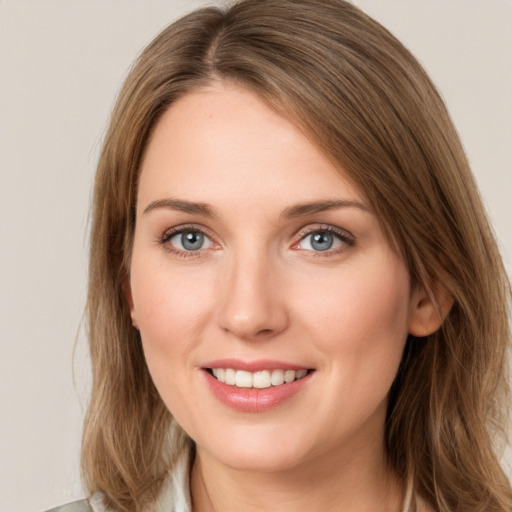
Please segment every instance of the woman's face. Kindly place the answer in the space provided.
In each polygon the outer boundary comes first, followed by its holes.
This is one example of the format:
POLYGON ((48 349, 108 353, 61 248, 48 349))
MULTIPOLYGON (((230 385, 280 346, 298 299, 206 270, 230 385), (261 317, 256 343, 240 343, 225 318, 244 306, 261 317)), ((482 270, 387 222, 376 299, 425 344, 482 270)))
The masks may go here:
POLYGON ((130 276, 130 301, 134 325, 139 328, 149 369, 163 401, 186 432, 196 441, 199 451, 232 468, 274 471, 292 468, 328 457, 348 457, 370 450, 381 450, 388 392, 396 374, 417 301, 404 264, 391 249, 372 210, 341 169, 334 167, 296 127, 272 111, 252 93, 231 85, 219 84, 184 96, 164 114, 152 134, 142 166, 137 205, 137 217, 130 276))

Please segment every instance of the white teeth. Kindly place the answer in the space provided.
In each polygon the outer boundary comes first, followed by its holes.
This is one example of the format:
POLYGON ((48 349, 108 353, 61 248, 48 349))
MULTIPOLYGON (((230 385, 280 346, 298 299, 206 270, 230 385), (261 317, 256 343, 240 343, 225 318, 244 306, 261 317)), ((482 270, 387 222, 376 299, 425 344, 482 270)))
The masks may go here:
POLYGON ((212 368, 213 375, 221 382, 242 388, 253 388, 262 389, 281 385, 285 383, 290 383, 307 375, 307 370, 284 370, 280 369, 272 370, 265 370, 254 372, 254 373, 242 370, 236 370, 229 368, 212 368))
POLYGON ((252 375, 251 373, 246 371, 245 371, 240 370, 236 371, 236 377, 235 384, 237 387, 250 388, 252 387, 252 375))
POLYGON ((307 370, 299 370, 297 371, 296 372, 296 376, 295 374, 296 379, 298 379, 302 378, 307 375, 307 370))
POLYGON ((225 372, 225 383, 229 385, 235 385, 236 383, 236 374, 235 370, 231 369, 226 369, 225 372))
POLYGON ((295 379, 295 371, 293 370, 286 370, 284 374, 284 379, 286 383, 289 383, 294 381, 295 379))
POLYGON ((271 380, 270 371, 264 370, 266 371, 261 371, 254 373, 252 377, 253 383, 253 387, 261 389, 270 387, 271 385, 271 380))
POLYGON ((271 378, 272 385, 276 386, 284 384, 284 373, 286 373, 282 370, 273 370, 271 378))

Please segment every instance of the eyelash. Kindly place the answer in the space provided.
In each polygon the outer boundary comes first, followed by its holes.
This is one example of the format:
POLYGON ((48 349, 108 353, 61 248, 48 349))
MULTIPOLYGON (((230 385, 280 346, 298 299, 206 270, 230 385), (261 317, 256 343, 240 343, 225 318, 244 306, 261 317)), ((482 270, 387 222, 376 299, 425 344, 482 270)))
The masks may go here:
POLYGON ((183 233, 192 232, 200 233, 210 240, 212 240, 212 237, 205 228, 192 224, 187 225, 183 225, 166 230, 161 237, 158 237, 157 242, 173 255, 183 258, 197 257, 204 249, 185 251, 175 248, 169 243, 172 238, 183 233))
MULTIPOLYGON (((293 244, 292 248, 310 253, 312 257, 326 257, 341 253, 355 245, 355 237, 345 230, 328 225, 321 225, 313 227, 308 227, 297 233, 298 241, 293 244), (306 249, 302 249, 298 247, 302 242, 315 233, 325 233, 334 237, 343 244, 342 247, 321 251, 317 251, 306 249)), ((190 224, 176 227, 169 229, 163 233, 163 235, 158 237, 157 242, 172 254, 182 258, 198 257, 204 249, 192 250, 188 251, 174 248, 169 242, 175 236, 188 232, 196 232, 201 234, 213 242, 213 238, 205 228, 197 225, 190 224)))
POLYGON ((297 248, 297 250, 304 250, 311 254, 311 256, 316 258, 327 257, 345 252, 348 249, 355 246, 355 238, 352 234, 345 230, 328 225, 320 225, 313 228, 309 227, 299 232, 298 235, 299 241, 293 244, 292 248, 297 248), (316 251, 305 249, 301 249, 296 247, 301 243, 309 236, 317 233, 326 233, 333 236, 341 242, 343 246, 333 249, 328 249, 324 251, 316 251))

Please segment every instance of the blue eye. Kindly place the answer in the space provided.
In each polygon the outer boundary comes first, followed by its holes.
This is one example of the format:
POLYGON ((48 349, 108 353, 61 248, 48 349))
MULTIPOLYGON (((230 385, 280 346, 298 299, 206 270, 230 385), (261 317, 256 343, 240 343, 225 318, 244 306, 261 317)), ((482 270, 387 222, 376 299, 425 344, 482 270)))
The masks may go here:
POLYGON ((340 249, 344 246, 353 246, 353 241, 349 236, 334 232, 333 230, 327 229, 318 229, 307 234, 302 238, 297 247, 301 249, 317 252, 323 252, 340 249))
POLYGON ((333 234, 328 232, 318 232, 310 235, 310 244, 313 249, 317 251, 323 251, 331 249, 333 245, 335 240, 333 234))
POLYGON ((174 235, 168 238, 168 241, 173 248, 183 251, 196 251, 209 248, 212 244, 212 242, 203 232, 196 230, 186 230, 174 234, 174 235))

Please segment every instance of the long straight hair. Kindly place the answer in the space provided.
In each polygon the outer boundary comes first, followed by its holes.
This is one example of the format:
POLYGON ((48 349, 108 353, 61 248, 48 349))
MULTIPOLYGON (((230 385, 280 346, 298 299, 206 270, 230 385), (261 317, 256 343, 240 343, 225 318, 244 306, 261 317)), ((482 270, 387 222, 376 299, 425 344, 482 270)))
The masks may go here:
POLYGON ((303 131, 333 162, 347 173, 376 211, 388 239, 408 267, 413 285, 425 287, 434 301, 437 286, 452 296, 455 303, 439 331, 426 338, 408 338, 398 376, 390 392, 385 437, 389 462, 402 478, 413 477, 415 494, 435 511, 509 512, 512 508, 512 490, 496 456, 496 438, 505 431, 507 394, 505 358, 510 339, 509 316, 510 286, 489 224, 458 136, 441 98, 419 63, 389 32, 350 3, 340 0, 242 0, 225 9, 207 8, 191 13, 165 29, 142 53, 125 82, 114 109, 98 165, 93 201, 88 300, 87 308, 93 379, 92 393, 84 428, 82 460, 83 479, 91 493, 101 490, 113 511, 145 511, 157 496, 166 475, 189 442, 156 392, 145 362, 138 331, 133 328, 123 290, 128 278, 135 219, 134 213, 140 164, 149 136, 164 111, 183 95, 219 80, 232 82, 253 92, 303 131))

